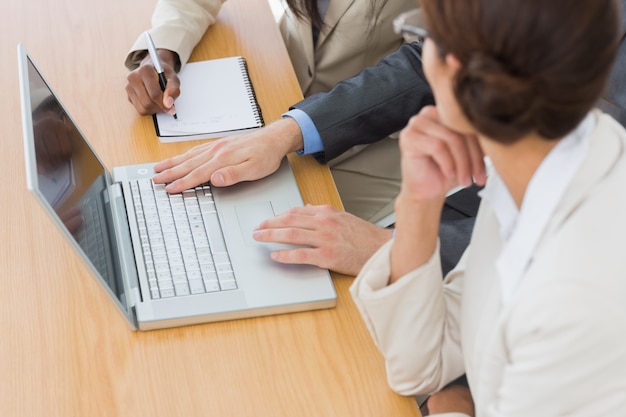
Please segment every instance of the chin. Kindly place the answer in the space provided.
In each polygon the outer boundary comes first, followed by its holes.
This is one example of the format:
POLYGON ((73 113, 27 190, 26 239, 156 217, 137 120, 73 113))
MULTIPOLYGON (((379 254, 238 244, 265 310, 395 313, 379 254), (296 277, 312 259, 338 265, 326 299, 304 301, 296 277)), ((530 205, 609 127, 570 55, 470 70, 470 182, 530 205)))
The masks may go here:
POLYGON ((465 135, 474 135, 477 133, 473 126, 469 122, 466 118, 461 115, 460 113, 454 112, 456 114, 446 114, 446 112, 440 112, 440 120, 443 125, 448 128, 460 134, 465 135))

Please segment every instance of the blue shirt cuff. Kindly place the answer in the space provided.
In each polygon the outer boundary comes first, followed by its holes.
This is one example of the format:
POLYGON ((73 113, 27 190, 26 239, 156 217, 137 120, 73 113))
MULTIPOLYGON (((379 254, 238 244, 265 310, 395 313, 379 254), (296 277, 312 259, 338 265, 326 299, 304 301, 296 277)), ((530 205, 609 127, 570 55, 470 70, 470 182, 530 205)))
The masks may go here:
POLYGON ((323 151, 323 145, 321 137, 315 125, 310 117, 303 111, 299 109, 293 109, 281 115, 284 117, 291 117, 297 122, 301 130, 303 137, 304 149, 295 152, 298 154, 305 155, 321 152, 323 151))

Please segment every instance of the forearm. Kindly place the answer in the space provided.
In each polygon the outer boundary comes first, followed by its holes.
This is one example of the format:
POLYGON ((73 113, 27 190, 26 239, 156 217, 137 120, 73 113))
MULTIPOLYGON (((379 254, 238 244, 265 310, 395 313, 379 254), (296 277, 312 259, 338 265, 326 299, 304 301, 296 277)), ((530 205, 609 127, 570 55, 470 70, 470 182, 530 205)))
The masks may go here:
POLYGON ((444 291, 438 257, 433 255, 423 266, 414 270, 392 285, 388 285, 390 269, 391 243, 387 243, 367 263, 357 277, 350 289, 353 298, 375 343, 385 359, 388 381, 393 390, 403 395, 429 394, 439 389, 462 372, 462 363, 457 335, 459 330, 454 318, 459 312, 460 298, 456 287, 444 291))
MULTIPOLYGON (((214 23, 221 6, 225 0, 159 0, 152 15, 152 27, 150 31, 155 44, 158 49, 166 49, 177 53, 181 66, 187 62, 191 53, 209 26, 214 23)), ((124 65, 131 70, 137 67, 145 55, 146 46, 142 36, 139 36, 129 52, 124 65)))
POLYGON ((409 273, 425 264, 433 255, 436 250, 443 198, 432 201, 416 203, 401 192, 396 201, 395 210, 396 216, 395 237, 391 252, 391 270, 389 280, 390 285, 409 273))
POLYGON ((316 125, 324 143, 324 153, 317 158, 327 161, 341 154, 353 146, 375 142, 403 128, 411 117, 417 113, 421 108, 434 102, 431 91, 423 74, 421 60, 421 50, 416 44, 403 46, 394 53, 389 55, 376 66, 367 68, 354 77, 339 83, 329 93, 320 93, 309 97, 293 106, 306 112, 316 125))

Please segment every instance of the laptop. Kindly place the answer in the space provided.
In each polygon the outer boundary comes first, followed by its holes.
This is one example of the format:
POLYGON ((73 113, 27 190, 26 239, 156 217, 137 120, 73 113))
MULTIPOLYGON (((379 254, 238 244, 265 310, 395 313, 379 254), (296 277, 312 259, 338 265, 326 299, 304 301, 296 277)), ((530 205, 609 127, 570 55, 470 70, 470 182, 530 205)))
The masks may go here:
POLYGON ((336 306, 336 293, 328 270, 306 265, 284 265, 271 260, 269 253, 286 245, 258 243, 252 239, 252 230, 263 220, 304 204, 293 174, 286 158, 277 172, 261 180, 220 188, 204 184, 176 195, 167 194, 163 186, 152 182, 153 164, 122 166, 107 170, 57 96, 49 86, 22 44, 18 48, 18 56, 27 177, 27 186, 91 270, 133 330, 149 330, 209 322, 328 308, 336 306))

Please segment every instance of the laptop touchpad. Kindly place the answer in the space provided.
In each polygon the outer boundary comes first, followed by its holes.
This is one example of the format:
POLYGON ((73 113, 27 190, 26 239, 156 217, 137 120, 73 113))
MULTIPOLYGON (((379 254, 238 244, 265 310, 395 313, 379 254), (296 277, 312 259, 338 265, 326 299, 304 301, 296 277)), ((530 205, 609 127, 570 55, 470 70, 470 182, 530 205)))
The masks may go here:
POLYGON ((252 234, 254 230, 262 221, 276 216, 275 214, 270 201, 262 201, 234 206, 245 243, 249 245, 260 245, 264 243, 258 242, 253 239, 252 234))

